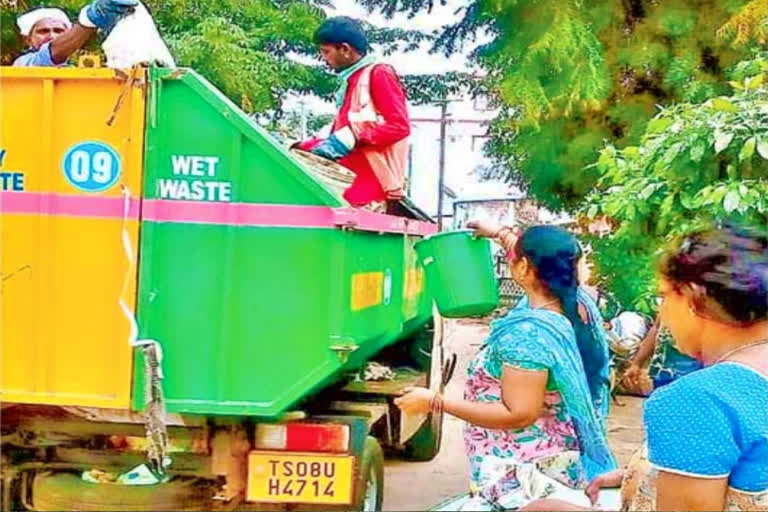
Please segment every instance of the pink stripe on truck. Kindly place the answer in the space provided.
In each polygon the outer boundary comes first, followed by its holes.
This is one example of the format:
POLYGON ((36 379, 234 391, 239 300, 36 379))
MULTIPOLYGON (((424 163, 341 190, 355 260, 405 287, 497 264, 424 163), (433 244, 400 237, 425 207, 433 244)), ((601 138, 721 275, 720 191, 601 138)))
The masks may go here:
MULTIPOLYGON (((184 201, 176 200, 143 200, 130 198, 127 219, 169 223, 186 223, 220 225, 309 228, 346 228, 365 231, 409 234, 426 236, 438 232, 434 224, 352 208, 333 208, 322 206, 285 205, 275 204, 184 201)), ((65 216, 112 219, 122 219, 125 214, 125 199, 121 197, 111 197, 3 191, 0 195, 0 214, 13 214, 65 216)))
MULTIPOLYGON (((0 196, 0 213, 7 214, 46 215, 114 219, 122 219, 125 215, 126 200, 122 197, 112 197, 26 192, 1 191, 0 196)), ((139 219, 140 202, 139 198, 130 198, 127 219, 135 220, 139 219)))
POLYGON ((144 200, 142 218, 147 221, 249 226, 324 228, 347 227, 351 229, 380 232, 403 233, 418 235, 428 235, 436 232, 438 228, 434 224, 366 211, 354 208, 334 208, 319 206, 285 205, 275 204, 207 202, 168 200, 144 200))

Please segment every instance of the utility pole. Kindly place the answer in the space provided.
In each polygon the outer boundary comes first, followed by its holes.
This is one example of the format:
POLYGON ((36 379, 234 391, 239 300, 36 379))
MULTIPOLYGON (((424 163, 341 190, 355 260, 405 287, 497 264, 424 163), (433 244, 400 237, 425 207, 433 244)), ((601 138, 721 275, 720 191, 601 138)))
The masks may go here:
POLYGON ((437 205, 438 213, 438 232, 441 232, 443 228, 443 193, 444 185, 445 163, 446 137, 447 113, 449 99, 443 99, 438 101, 441 107, 440 128, 440 152, 439 156, 438 197, 437 205))
POLYGON ((306 140, 308 136, 307 131, 307 114, 305 108, 305 100, 302 98, 299 103, 300 107, 301 132, 301 141, 306 140))

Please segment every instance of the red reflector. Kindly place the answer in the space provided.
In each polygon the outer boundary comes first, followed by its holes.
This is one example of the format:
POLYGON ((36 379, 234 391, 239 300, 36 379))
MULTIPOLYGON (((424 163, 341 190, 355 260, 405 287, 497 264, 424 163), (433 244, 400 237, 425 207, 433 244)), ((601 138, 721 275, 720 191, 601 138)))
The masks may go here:
POLYGON ((299 423, 291 424, 286 424, 286 451, 295 451, 323 452, 334 453, 346 453, 349 447, 350 437, 350 430, 348 425, 330 424, 303 424, 299 423))

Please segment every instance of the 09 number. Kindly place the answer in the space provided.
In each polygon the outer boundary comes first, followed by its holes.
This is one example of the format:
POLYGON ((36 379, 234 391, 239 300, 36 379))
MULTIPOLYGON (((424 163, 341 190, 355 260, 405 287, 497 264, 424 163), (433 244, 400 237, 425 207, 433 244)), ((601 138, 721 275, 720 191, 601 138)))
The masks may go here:
POLYGON ((67 151, 62 164, 65 177, 70 184, 79 189, 88 192, 97 192, 105 190, 115 184, 120 174, 120 158, 116 151, 106 144, 99 142, 84 142, 75 145, 67 151))

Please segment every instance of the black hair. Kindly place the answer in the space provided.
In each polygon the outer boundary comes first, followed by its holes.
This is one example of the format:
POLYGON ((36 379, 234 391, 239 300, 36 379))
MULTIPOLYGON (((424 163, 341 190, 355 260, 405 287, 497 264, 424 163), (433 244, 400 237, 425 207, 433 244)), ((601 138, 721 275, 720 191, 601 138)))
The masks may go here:
POLYGON ((367 37, 361 25, 357 20, 344 16, 327 18, 315 32, 314 37, 315 44, 331 44, 338 45, 347 43, 363 56, 367 54, 369 46, 367 37))
POLYGON ((667 252, 662 258, 660 269, 662 275, 675 287, 694 284, 703 289, 705 296, 693 296, 694 306, 723 319, 747 326, 768 319, 768 236, 764 230, 741 227, 734 224, 727 224, 721 228, 694 233, 684 238, 675 249, 667 252), (724 319, 714 310, 719 308, 728 318, 724 319), (715 308, 706 304, 708 298, 716 304, 715 308))
POLYGON ((608 363, 606 353, 591 327, 583 321, 579 313, 578 292, 579 285, 577 271, 582 252, 578 242, 574 236, 565 230, 554 226, 534 226, 527 229, 518 240, 515 250, 518 255, 526 257, 534 267, 539 280, 560 302, 564 313, 574 328, 577 344, 593 399, 599 398, 606 381, 601 372, 608 363))

